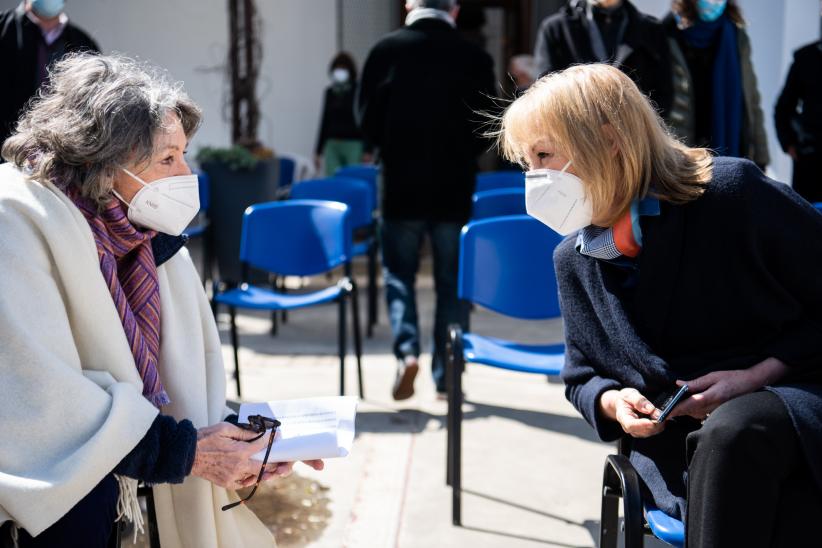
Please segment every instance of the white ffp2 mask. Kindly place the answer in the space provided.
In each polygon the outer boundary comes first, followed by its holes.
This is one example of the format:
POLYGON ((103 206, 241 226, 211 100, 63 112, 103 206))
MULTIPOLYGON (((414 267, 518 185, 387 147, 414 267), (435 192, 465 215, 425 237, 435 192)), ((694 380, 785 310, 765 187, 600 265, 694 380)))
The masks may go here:
POLYGON ((130 222, 148 229, 153 230, 178 237, 197 214, 200 206, 197 175, 193 174, 167 177, 155 180, 147 183, 125 168, 120 168, 127 174, 143 185, 128 204, 115 190, 115 195, 128 206, 127 216, 130 222))
POLYGON ((590 202, 586 196, 584 185, 580 179, 566 171, 571 162, 570 160, 561 170, 547 169, 539 169, 525 172, 526 210, 529 215, 542 222, 561 235, 567 235, 591 224, 593 214, 590 202))

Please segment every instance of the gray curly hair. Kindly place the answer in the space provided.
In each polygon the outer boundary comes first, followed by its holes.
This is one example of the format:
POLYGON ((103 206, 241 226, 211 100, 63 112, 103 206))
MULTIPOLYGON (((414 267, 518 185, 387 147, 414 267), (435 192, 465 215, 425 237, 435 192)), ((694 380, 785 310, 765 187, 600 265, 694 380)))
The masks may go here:
POLYGON ((49 83, 29 104, 18 122, 15 133, 4 142, 2 149, 3 158, 28 172, 33 179, 78 187, 83 195, 103 206, 110 199, 113 182, 119 167, 133 163, 138 165, 151 160, 157 133, 168 129, 168 114, 174 114, 178 118, 187 137, 191 137, 200 124, 201 110, 182 89, 182 84, 170 81, 164 71, 123 56, 80 53, 66 56, 51 67, 49 83))

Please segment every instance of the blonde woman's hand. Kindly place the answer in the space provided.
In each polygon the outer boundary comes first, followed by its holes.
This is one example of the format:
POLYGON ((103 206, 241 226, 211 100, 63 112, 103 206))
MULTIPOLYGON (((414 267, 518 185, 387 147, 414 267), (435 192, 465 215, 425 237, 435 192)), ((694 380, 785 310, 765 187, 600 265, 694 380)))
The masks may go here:
POLYGON ((720 405, 738 396, 753 392, 763 387, 776 382, 788 372, 788 366, 776 358, 769 358, 747 369, 720 371, 712 372, 689 381, 677 381, 678 385, 688 384, 690 396, 674 408, 671 416, 690 416, 702 421, 720 405))
POLYGON ((660 411, 646 398, 637 390, 633 388, 624 388, 620 390, 609 390, 603 393, 600 398, 600 409, 604 415, 619 423, 623 430, 632 437, 644 438, 656 435, 664 429, 664 423, 657 423, 656 418, 660 415, 660 411))
MULTIPOLYGON (((281 477, 286 477, 291 474, 295 463, 293 462, 289 462, 269 463, 266 468, 266 471, 261 481, 267 481, 274 478, 281 477)), ((324 469, 324 461, 320 459, 312 460, 301 461, 315 470, 320 471, 324 469)))

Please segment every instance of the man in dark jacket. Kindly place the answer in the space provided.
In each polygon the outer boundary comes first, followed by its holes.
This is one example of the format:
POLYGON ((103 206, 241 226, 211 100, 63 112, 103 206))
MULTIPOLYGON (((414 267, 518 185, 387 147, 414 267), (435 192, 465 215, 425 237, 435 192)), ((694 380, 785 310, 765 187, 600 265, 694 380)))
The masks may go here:
POLYGON ((4 72, 3 84, 0 88, 0 146, 11 133, 22 109, 47 78, 47 68, 66 54, 78 51, 99 51, 97 44, 90 36, 70 22, 63 10, 64 4, 62 0, 51 1, 25 0, 15 9, 0 13, 0 64, 4 72))
POLYGON ((819 176, 822 171, 822 82, 819 78, 819 74, 822 69, 822 42, 816 41, 797 50, 783 89, 776 104, 775 113, 775 123, 778 137, 782 148, 794 159, 792 184, 794 189, 807 200, 813 202, 822 202, 822 181, 819 176))
POLYGON ((654 101, 664 118, 671 107, 672 93, 671 67, 666 36, 659 22, 651 16, 641 13, 627 0, 571 0, 557 13, 546 18, 541 24, 537 36, 534 54, 538 73, 542 75, 564 69, 574 64, 604 62, 618 67, 635 81, 640 89, 654 101))
POLYGON ((414 287, 422 238, 428 233, 433 251, 435 288, 437 296, 432 370, 438 392, 445 393, 444 363, 447 325, 462 320, 457 297, 457 280, 459 236, 462 225, 469 219, 477 169, 476 159, 488 144, 480 137, 481 111, 490 109, 489 98, 496 94, 492 59, 483 50, 460 37, 454 23, 458 10, 455 0, 412 0, 405 5, 409 12, 405 27, 385 36, 370 52, 363 71, 358 100, 358 114, 364 134, 379 149, 383 170, 382 211, 383 216, 382 237, 387 302, 394 339, 394 351, 399 363, 393 394, 397 400, 413 396, 413 381, 418 369, 419 338, 414 287))

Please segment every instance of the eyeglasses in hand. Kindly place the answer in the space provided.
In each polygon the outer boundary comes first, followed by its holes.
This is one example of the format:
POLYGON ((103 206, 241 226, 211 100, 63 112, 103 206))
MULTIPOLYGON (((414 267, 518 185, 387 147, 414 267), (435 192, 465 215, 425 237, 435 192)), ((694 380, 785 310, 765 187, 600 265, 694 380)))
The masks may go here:
POLYGON ((253 497, 263 477, 277 429, 281 424, 278 420, 260 415, 252 415, 248 417, 248 423, 238 423, 237 426, 258 433, 259 435, 247 441, 250 442, 260 439, 270 429, 270 433, 268 443, 262 465, 253 489, 245 498, 222 507, 222 511, 227 511, 241 504, 244 504, 253 497))

